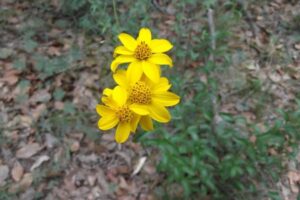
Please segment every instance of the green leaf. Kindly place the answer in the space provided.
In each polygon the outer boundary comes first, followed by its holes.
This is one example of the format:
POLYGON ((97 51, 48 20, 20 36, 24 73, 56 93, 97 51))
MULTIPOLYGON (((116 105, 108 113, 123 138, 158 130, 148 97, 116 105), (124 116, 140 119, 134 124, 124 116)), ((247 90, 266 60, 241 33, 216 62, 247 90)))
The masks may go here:
POLYGON ((0 51, 0 59, 6 59, 12 55, 13 54, 13 50, 8 48, 1 48, 0 51))
POLYGON ((26 58, 24 57, 23 57, 16 59, 13 63, 13 67, 14 67, 19 70, 24 70, 26 67, 26 58))
POLYGON ((64 90, 63 90, 60 88, 56 88, 53 94, 55 100, 58 101, 62 100, 65 94, 64 90))
POLYGON ((269 191, 268 196, 269 194, 269 197, 273 200, 281 200, 280 194, 276 191, 269 191))
POLYGON ((185 179, 184 178, 181 182, 181 184, 184 190, 185 196, 188 197, 191 193, 191 187, 187 180, 185 179))
POLYGON ((32 53, 34 50, 38 45, 38 43, 31 39, 25 39, 27 40, 23 41, 23 47, 28 53, 32 53))
POLYGON ((74 114, 75 112, 75 106, 70 102, 65 102, 64 105, 64 112, 70 114, 74 114))

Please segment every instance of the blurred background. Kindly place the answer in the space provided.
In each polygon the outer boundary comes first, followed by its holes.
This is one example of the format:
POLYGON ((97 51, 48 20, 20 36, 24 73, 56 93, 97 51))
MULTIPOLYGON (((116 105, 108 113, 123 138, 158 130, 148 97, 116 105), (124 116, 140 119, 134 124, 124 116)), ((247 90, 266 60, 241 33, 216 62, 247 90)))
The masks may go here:
POLYGON ((298 199, 300 175, 299 166, 300 157, 298 153, 300 120, 299 98, 300 58, 300 2, 296 0, 204 0, 200 1, 194 0, 111 0, 1 0, 0 7, 0 200, 20 199, 25 200, 39 199, 114 200, 197 199, 246 200, 255 199, 294 200, 298 199), (141 26, 151 28, 153 38, 167 38, 175 46, 170 53, 174 64, 172 69, 163 68, 163 73, 172 83, 172 91, 181 96, 181 103, 171 110, 173 118, 169 124, 162 125, 156 124, 153 132, 138 131, 128 142, 121 146, 115 143, 113 131, 102 132, 97 127, 98 116, 94 107, 99 103, 103 89, 114 86, 110 69, 114 49, 119 43, 117 37, 119 33, 126 32, 136 37, 141 26))

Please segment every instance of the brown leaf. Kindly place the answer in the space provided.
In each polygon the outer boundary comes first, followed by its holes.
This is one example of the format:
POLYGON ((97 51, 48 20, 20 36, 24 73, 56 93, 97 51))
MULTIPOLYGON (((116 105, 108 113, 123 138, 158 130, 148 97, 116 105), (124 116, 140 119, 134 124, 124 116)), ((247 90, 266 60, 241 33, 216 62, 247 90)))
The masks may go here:
POLYGON ((54 148, 53 147, 57 144, 58 144, 59 141, 58 140, 56 137, 49 133, 48 132, 45 136, 45 144, 48 149, 54 148))
POLYGON ((278 73, 276 72, 272 73, 271 74, 270 72, 269 77, 273 82, 277 83, 281 81, 282 80, 282 76, 278 73))
POLYGON ((32 144, 28 144, 24 146, 16 152, 16 157, 19 158, 28 158, 34 155, 42 149, 42 147, 37 143, 30 143, 32 144))
POLYGON ((39 105, 35 108, 31 110, 32 115, 35 120, 37 121, 41 115, 46 109, 46 105, 45 104, 41 104, 39 105))
POLYGON ((32 117, 25 115, 21 115, 19 116, 20 122, 20 124, 25 127, 31 127, 33 122, 32 117))
POLYGON ((4 182, 8 177, 9 173, 9 169, 8 166, 4 165, 0 165, 0 186, 3 186, 5 182, 4 182))
POLYGON ((13 69, 9 70, 5 71, 5 72, 2 78, 0 78, 0 82, 5 82, 9 85, 13 85, 18 82, 19 78, 18 75, 20 72, 16 70, 13 69))
POLYGON ((109 185, 106 179, 106 177, 103 172, 102 170, 99 170, 97 174, 96 174, 98 185, 99 183, 99 187, 100 185, 102 189, 102 193, 105 194, 109 194, 110 188, 109 190, 109 185))
POLYGON ((24 169, 20 163, 17 160, 14 164, 13 168, 11 172, 11 175, 14 181, 19 182, 21 179, 24 173, 24 169))
POLYGON ((50 48, 49 46, 48 53, 49 55, 54 56, 60 56, 61 54, 61 49, 59 47, 51 46, 50 48))
POLYGON ((18 78, 19 80, 18 76, 12 75, 8 76, 6 76, 0 79, 1 83, 2 81, 7 83, 9 85, 14 85, 17 81, 18 83, 18 78))
POLYGON ((299 184, 300 182, 300 173, 296 171, 289 171, 287 176, 288 176, 289 181, 291 189, 293 193, 298 193, 299 191, 299 189, 297 184, 299 184))
POLYGON ((11 186, 8 191, 12 193, 14 193, 18 191, 24 191, 31 186, 32 182, 33 182, 33 178, 31 173, 25 173, 21 181, 18 183, 11 186))
POLYGON ((30 171, 32 171, 36 168, 40 166, 43 162, 47 161, 51 158, 50 157, 46 155, 43 155, 39 157, 32 166, 31 165, 30 171))
POLYGON ((74 141, 74 143, 73 141, 70 147, 71 152, 77 152, 78 151, 80 147, 80 143, 78 141, 74 141))
POLYGON ((55 109, 59 110, 63 110, 64 106, 64 103, 60 101, 55 101, 54 104, 55 109))
POLYGON ((46 89, 44 90, 40 90, 34 93, 34 95, 30 98, 30 102, 32 103, 45 102, 49 101, 51 99, 51 95, 46 89))
POLYGON ((94 174, 92 175, 88 175, 87 180, 90 186, 94 186, 96 182, 97 178, 94 174))

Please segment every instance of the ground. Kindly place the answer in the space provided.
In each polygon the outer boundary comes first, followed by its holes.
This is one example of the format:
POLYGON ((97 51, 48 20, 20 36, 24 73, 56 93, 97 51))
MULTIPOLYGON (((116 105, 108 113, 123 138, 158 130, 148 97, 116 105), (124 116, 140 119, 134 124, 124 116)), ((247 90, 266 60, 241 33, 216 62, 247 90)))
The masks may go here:
MULTIPOLYGON (((109 67, 114 46, 105 35, 88 33, 72 26, 64 27, 63 23, 68 23, 70 19, 59 15, 56 1, 52 1, 52 7, 44 10, 39 6, 26 2, 3 0, 0 4, 0 120, 1 142, 0 163, 0 199, 45 199, 49 200, 56 199, 123 199, 129 200, 134 199, 148 200, 158 199, 157 190, 165 175, 156 171, 156 163, 160 161, 156 149, 145 149, 138 143, 130 141, 122 145, 115 144, 113 132, 105 133, 97 129, 98 116, 95 111, 95 106, 100 100, 101 93, 104 88, 113 84, 109 67)), ((225 73, 217 75, 223 84, 220 95, 221 102, 220 111, 243 115, 250 121, 258 123, 263 120, 273 121, 275 109, 293 107, 295 98, 299 96, 300 60, 300 40, 299 36, 300 22, 299 14, 300 1, 274 0, 260 3, 243 3, 241 20, 232 29, 232 33, 228 45, 232 52, 233 63, 225 73), (255 90, 255 79, 261 82, 261 90, 255 90)), ((156 27, 161 37, 175 39, 177 34, 167 29, 175 23, 177 10, 171 1, 165 5, 160 1, 154 1, 154 11, 150 18, 161 22, 156 27)), ((296 199, 299 192, 300 171, 298 170, 300 159, 299 155, 298 158, 287 163, 288 168, 281 180, 276 184, 281 191, 282 198, 286 200, 296 199)), ((207 23, 207 10, 201 9, 190 22, 193 28, 189 27, 191 37, 198 37, 200 24, 207 23)), ((174 63, 180 63, 184 70, 188 70, 192 73, 195 66, 201 65, 202 58, 184 61, 174 56, 174 63)), ((184 46, 193 45, 187 38, 177 36, 184 46)), ((194 8, 186 7, 186 12, 194 8)), ((181 68, 175 64, 175 68, 181 68)))

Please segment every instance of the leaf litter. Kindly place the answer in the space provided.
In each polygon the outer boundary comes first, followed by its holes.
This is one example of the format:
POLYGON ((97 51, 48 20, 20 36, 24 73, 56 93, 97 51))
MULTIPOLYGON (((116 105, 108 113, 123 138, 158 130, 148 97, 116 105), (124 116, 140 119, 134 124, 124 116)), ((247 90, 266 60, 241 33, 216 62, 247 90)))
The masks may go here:
MULTIPOLYGON (((114 142, 113 134, 97 134, 97 140, 90 140, 81 130, 72 136, 73 130, 53 129, 47 126, 56 119, 61 120, 58 114, 49 119, 50 114, 56 111, 65 112, 65 107, 70 101, 78 109, 94 112, 94 108, 99 99, 99 91, 108 83, 105 77, 105 68, 108 64, 106 60, 101 58, 103 54, 111 54, 113 49, 102 36, 95 36, 92 43, 86 34, 80 33, 68 28, 64 29, 46 21, 50 19, 42 19, 42 11, 32 11, 30 2, 23 2, 16 5, 10 0, 3 0, 0 5, 11 10, 14 16, 9 17, 7 26, 0 30, 0 36, 5 35, 1 40, 8 41, 6 46, 0 49, 1 76, 0 81, 0 108, 1 118, 7 124, 4 136, 12 139, 13 144, 4 144, 1 150, 0 175, 0 186, 8 186, 8 191, 14 193, 21 192, 20 197, 30 196, 37 192, 43 193, 45 199, 136 199, 141 196, 147 199, 153 199, 153 184, 159 184, 160 178, 154 167, 157 158, 142 156, 143 148, 137 144, 124 145, 121 152, 114 142), (40 68, 46 71, 37 71, 43 64, 32 54, 44 56, 46 61, 63 56, 72 48, 73 44, 77 44, 81 48, 85 48, 87 54, 75 62, 79 67, 73 70, 71 62, 68 67, 57 74, 53 74, 40 77, 38 73, 49 73, 50 68, 56 66, 55 62, 64 61, 58 59, 48 68, 40 68), (44 25, 49 31, 39 30, 35 37, 26 43, 17 36, 28 21, 25 21, 28 16, 39 18, 44 21, 44 25), (61 89, 66 93, 57 99, 53 93, 57 87, 61 89), (36 126, 37 122, 42 123, 41 127, 36 126), (34 180, 40 184, 34 185, 34 180), (63 130, 68 133, 62 135, 63 130), (50 186, 49 181, 55 183, 50 186)), ((241 99, 238 92, 248 85, 247 78, 252 77, 259 79, 263 84, 263 90, 269 92, 278 99, 269 107, 264 108, 271 110, 275 107, 287 107, 299 90, 300 66, 299 43, 284 30, 277 32, 278 22, 292 22, 290 13, 296 13, 300 8, 299 2, 294 7, 279 0, 264 5, 264 9, 254 5, 249 9, 256 17, 254 22, 259 30, 255 33, 246 25, 242 25, 234 30, 241 40, 227 41, 234 48, 239 47, 247 54, 248 62, 238 60, 226 79, 221 95, 223 99, 221 109, 232 113, 245 115, 248 121, 258 120, 252 110, 241 106, 245 103, 250 107, 256 102, 250 99, 241 99), (278 60, 285 50, 292 60, 287 66, 278 60), (279 38, 277 43, 273 44, 270 35, 275 35, 279 38), (270 57, 266 62, 260 56, 266 54, 270 57)), ((284 199, 294 200, 299 192, 299 170, 296 166, 287 173, 286 177, 278 182, 284 199)), ((156 11, 151 17, 164 21, 159 26, 162 36, 175 36, 168 29, 176 23, 176 7, 171 3, 166 7, 167 17, 156 11)), ((198 66, 204 61, 196 60, 185 64, 189 66, 198 66)), ((195 31, 191 34, 197 34, 200 22, 195 20, 195 31)), ((52 0, 55 9, 59 10, 60 2, 52 0)), ((51 19, 55 18, 55 11, 48 13, 51 19)), ((92 124, 96 127, 96 119, 92 119, 92 124)), ((68 115, 72 119, 72 107, 68 115)), ((255 142, 255 138, 251 137, 251 141, 255 142)), ((200 77, 205 81, 206 77, 200 77)))

